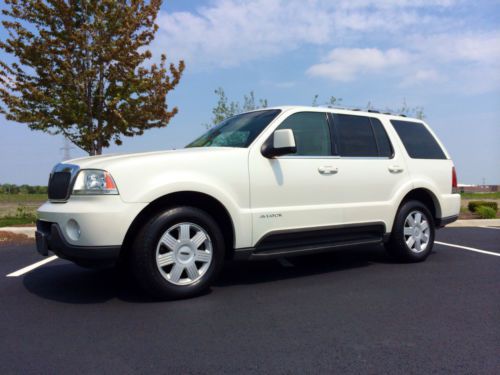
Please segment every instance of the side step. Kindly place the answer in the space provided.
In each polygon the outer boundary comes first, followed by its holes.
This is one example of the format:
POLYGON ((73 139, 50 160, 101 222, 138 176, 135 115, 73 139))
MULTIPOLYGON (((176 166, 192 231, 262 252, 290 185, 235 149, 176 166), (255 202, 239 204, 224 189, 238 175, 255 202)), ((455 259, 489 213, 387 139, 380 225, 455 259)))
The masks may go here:
POLYGON ((255 259, 266 259, 280 257, 286 257, 323 252, 339 248, 363 245, 370 245, 382 243, 384 239, 385 227, 384 223, 369 223, 371 224, 340 226, 327 228, 285 231, 271 233, 267 235, 252 248, 235 249, 234 256, 234 260, 255 259))

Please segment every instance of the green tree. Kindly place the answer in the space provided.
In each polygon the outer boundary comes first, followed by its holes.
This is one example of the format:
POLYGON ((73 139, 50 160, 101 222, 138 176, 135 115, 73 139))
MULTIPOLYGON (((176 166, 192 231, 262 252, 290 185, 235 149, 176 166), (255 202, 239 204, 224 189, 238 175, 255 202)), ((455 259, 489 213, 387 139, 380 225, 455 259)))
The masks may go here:
MULTIPOLYGON (((338 106, 342 104, 341 103, 343 99, 338 97, 332 96, 330 96, 329 100, 322 105, 324 105, 331 108, 332 107, 338 106)), ((320 105, 318 102, 319 95, 317 94, 315 94, 311 105, 314 107, 316 107, 320 105)))
POLYGON ((204 126, 208 129, 218 124, 224 120, 237 114, 261 108, 265 108, 269 105, 267 99, 259 99, 257 103, 255 97, 253 90, 248 95, 244 95, 243 104, 235 101, 229 101, 223 88, 220 87, 213 91, 217 97, 217 103, 212 110, 212 118, 210 123, 205 123, 204 126))
POLYGON ((9 36, 0 42, 0 49, 11 55, 13 62, 0 61, 0 99, 4 104, 0 109, 7 119, 26 124, 32 129, 54 134, 62 134, 80 148, 92 155, 99 154, 113 142, 120 146, 123 137, 141 135, 147 129, 166 126, 178 111, 175 107, 169 110, 166 103, 167 95, 178 84, 185 66, 183 61, 167 66, 166 56, 162 55, 159 64, 146 65, 153 55, 146 48, 154 38, 158 26, 154 23, 162 0, 49 0, 5 0, 7 8, 2 11, 7 18, 2 23, 9 36))

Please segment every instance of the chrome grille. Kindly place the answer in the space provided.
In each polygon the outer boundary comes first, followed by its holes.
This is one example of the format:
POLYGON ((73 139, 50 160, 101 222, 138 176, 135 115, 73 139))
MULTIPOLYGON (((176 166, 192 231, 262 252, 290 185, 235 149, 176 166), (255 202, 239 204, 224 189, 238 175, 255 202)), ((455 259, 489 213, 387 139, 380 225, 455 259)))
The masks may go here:
POLYGON ((78 166, 67 164, 58 164, 54 169, 51 174, 49 179, 48 190, 48 194, 49 200, 54 201, 65 201, 69 198, 74 180, 79 170, 78 166))

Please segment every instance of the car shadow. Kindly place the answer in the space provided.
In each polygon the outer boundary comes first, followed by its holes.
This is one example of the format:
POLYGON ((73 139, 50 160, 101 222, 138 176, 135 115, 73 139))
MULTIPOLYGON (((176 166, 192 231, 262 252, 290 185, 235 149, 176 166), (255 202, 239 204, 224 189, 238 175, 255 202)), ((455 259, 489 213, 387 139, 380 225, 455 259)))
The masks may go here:
MULTIPOLYGON (((70 304, 98 304, 114 299, 135 303, 150 303, 161 302, 148 297, 139 289, 130 276, 116 269, 88 270, 67 262, 61 262, 39 268, 25 275, 23 281, 25 288, 31 293, 42 298, 70 304)), ((379 263, 393 263, 382 248, 376 247, 346 249, 320 254, 288 258, 284 260, 271 260, 248 262, 227 262, 213 286, 218 289, 229 288, 246 284, 261 284, 283 280, 307 277, 335 272, 341 272, 368 266, 379 263)))

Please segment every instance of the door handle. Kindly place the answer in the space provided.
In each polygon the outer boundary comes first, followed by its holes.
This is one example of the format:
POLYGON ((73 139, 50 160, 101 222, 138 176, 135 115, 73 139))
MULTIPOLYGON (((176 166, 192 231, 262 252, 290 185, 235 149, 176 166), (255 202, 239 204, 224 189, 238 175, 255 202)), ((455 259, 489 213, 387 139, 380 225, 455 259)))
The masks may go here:
POLYGON ((318 168, 318 172, 321 174, 329 175, 338 173, 338 168, 330 166, 324 166, 318 168))
POLYGON ((393 165, 393 166, 388 167, 388 170, 392 173, 399 173, 403 172, 404 169, 401 167, 397 165, 393 165))

